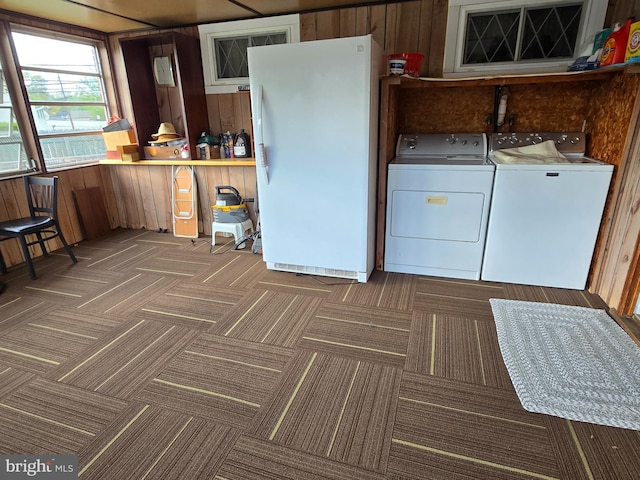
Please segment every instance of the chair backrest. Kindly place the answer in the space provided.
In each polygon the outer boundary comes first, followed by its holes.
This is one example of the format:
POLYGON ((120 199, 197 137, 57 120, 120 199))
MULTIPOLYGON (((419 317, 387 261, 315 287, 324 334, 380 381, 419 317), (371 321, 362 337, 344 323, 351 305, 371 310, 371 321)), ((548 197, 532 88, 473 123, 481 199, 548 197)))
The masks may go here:
POLYGON ((25 189, 30 213, 31 217, 44 215, 57 218, 57 190, 58 176, 48 177, 24 176, 25 189))

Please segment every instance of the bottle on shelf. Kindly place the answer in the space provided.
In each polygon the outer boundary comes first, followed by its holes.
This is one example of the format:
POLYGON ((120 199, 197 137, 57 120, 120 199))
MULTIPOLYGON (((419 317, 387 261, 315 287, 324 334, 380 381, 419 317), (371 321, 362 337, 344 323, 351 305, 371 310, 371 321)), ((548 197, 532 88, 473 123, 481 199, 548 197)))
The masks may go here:
POLYGON ((248 134, 242 129, 240 133, 236 134, 233 149, 234 155, 235 157, 244 158, 250 157, 250 142, 248 134))

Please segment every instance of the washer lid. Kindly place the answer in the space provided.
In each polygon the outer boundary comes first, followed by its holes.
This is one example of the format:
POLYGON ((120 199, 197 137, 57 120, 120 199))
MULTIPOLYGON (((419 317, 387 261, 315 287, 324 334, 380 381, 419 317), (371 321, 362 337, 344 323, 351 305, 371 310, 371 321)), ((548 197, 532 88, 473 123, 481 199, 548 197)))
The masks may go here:
POLYGON ((529 170, 552 171, 574 171, 578 170, 585 171, 613 171, 614 166, 606 163, 586 156, 578 155, 566 155, 566 161, 561 163, 544 163, 538 162, 524 163, 508 163, 496 158, 491 152, 488 157, 489 161, 496 165, 496 169, 503 170, 529 170))

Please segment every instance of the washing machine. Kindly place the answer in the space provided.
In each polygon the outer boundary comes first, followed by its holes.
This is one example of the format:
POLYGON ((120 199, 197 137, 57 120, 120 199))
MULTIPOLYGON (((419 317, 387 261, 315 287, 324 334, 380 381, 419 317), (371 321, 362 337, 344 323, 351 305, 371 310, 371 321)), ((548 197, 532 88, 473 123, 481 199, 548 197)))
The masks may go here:
POLYGON ((398 137, 395 157, 388 166, 384 271, 453 278, 478 280, 480 276, 495 166, 487 158, 487 137, 483 134, 403 134, 398 137))
POLYGON ((490 138, 489 158, 496 166, 495 177, 481 278, 484 280, 581 290, 585 288, 613 171, 613 166, 586 156, 586 135, 582 133, 547 132, 543 133, 526 133, 492 134, 490 138))

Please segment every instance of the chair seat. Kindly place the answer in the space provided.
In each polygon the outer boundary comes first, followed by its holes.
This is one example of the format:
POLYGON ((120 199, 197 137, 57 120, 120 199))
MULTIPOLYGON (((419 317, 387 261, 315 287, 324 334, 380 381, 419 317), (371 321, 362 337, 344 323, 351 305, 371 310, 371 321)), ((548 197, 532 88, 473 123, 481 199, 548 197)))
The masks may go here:
POLYGON ((35 231, 40 230, 49 226, 53 226, 54 222, 53 218, 44 216, 37 216, 35 217, 27 217, 0 222, 0 235, 7 234, 14 234, 27 233, 32 229, 35 231))

